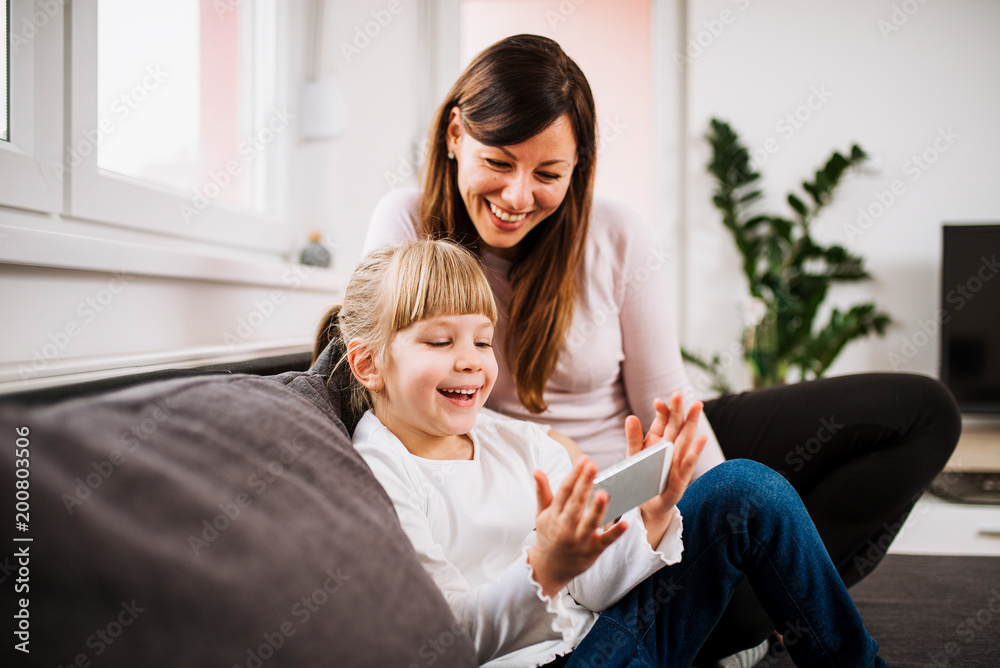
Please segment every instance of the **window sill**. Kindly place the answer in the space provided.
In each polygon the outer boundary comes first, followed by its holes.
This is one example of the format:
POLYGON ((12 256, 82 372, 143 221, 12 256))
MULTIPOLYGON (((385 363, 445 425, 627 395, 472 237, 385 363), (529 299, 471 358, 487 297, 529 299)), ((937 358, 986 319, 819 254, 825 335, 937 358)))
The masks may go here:
POLYGON ((0 207, 0 264, 9 264, 104 272, 122 272, 135 275, 249 285, 271 286, 315 292, 338 294, 346 284, 346 274, 336 269, 312 267, 291 262, 277 254, 256 253, 156 235, 54 215, 49 215, 0 207))

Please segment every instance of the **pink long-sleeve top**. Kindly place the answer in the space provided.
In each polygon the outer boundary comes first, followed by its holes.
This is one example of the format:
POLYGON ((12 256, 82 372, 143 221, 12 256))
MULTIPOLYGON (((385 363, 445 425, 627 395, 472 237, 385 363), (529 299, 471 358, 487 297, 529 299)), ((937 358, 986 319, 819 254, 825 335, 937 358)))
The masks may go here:
MULTIPOLYGON (((690 395, 692 388, 681 359, 675 317, 666 286, 667 251, 654 243, 649 230, 631 209, 616 201, 595 197, 584 259, 578 274, 578 298, 571 326, 556 367, 544 390, 548 408, 543 414, 532 414, 520 403, 504 355, 510 262, 484 249, 480 251, 501 313, 495 335, 499 374, 487 407, 501 414, 542 424, 572 438, 602 469, 625 457, 624 419, 635 413, 647 429, 655 415, 653 400, 658 397, 666 400, 675 390, 690 395)), ((419 192, 415 189, 398 189, 385 196, 374 210, 365 245, 365 252, 381 245, 418 238, 419 192)), ((695 472, 697 476, 725 459, 705 415, 701 416, 697 432, 709 437, 695 472)))

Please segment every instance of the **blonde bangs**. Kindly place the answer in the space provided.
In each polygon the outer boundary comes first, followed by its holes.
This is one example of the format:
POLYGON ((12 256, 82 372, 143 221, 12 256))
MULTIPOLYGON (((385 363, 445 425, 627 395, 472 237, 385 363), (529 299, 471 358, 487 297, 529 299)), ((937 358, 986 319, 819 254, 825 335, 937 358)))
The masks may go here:
POLYGON ((390 269, 394 274, 389 281, 396 287, 390 303, 396 306, 392 319, 392 330, 399 331, 420 320, 446 315, 480 314, 486 316, 495 325, 497 321, 497 309, 493 295, 478 258, 464 248, 452 243, 426 240, 407 245, 397 253, 390 269))

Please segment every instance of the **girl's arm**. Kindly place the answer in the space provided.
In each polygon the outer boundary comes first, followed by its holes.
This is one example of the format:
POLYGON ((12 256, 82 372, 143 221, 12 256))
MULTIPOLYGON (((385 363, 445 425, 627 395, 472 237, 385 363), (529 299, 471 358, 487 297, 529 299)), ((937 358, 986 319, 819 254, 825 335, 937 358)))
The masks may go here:
POLYGON ((573 624, 560 599, 542 595, 527 558, 527 552, 536 537, 532 532, 521 545, 520 557, 511 563, 489 582, 472 586, 459 567, 450 561, 433 534, 429 515, 436 511, 427 507, 425 489, 429 483, 397 457, 378 444, 359 442, 355 446, 391 499, 402 527, 413 546, 423 567, 441 591, 460 625, 474 642, 481 663, 546 640, 570 641, 574 632, 573 624))
POLYGON ((570 472, 553 495, 546 476, 542 471, 534 471, 537 488, 538 513, 536 517, 536 542, 528 551, 528 561, 533 570, 534 578, 546 596, 554 597, 575 578, 590 568, 601 554, 627 530, 627 522, 618 522, 605 532, 600 531, 608 501, 608 494, 602 490, 594 495, 593 482, 598 468, 588 456, 579 457, 570 472))
POLYGON ((664 437, 674 442, 675 448, 666 490, 659 496, 625 514, 624 519, 632 523, 632 528, 603 554, 593 567, 579 577, 570 585, 569 590, 575 600, 593 610, 603 610, 612 605, 636 585, 663 566, 679 562, 684 548, 681 539, 683 528, 681 515, 676 506, 691 479, 705 440, 704 436, 697 436, 696 431, 701 405, 697 401, 685 419, 680 393, 674 393, 670 406, 658 399, 655 406, 656 416, 645 439, 638 418, 632 416, 626 420, 625 426, 628 456, 632 456, 646 447, 654 445, 664 437))

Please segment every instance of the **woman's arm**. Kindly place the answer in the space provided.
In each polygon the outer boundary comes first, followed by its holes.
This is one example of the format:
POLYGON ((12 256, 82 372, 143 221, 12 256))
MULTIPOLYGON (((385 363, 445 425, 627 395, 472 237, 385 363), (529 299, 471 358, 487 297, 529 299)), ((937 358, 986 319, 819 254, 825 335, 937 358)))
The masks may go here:
MULTIPOLYGON (((612 227, 619 235, 615 244, 620 263, 621 297, 620 320, 624 358, 622 365, 623 380, 631 411, 637 415, 642 424, 651 424, 655 418, 654 399, 681 391, 689 403, 694 390, 681 358, 677 315, 671 302, 668 281, 669 266, 667 262, 672 251, 657 244, 646 226, 631 209, 623 205, 602 200, 600 209, 595 208, 595 216, 602 215, 613 219, 612 227)), ((705 437, 706 443, 695 470, 696 477, 725 459, 707 418, 702 413, 697 426, 697 435, 705 437)))
POLYGON ((575 463, 583 454, 579 447, 574 440, 562 433, 549 430, 547 435, 562 446, 568 454, 572 463, 575 463))
POLYGON ((420 193, 415 188, 399 188, 388 193, 380 200, 372 214, 362 252, 366 253, 382 245, 418 239, 419 230, 418 212, 420 193))

